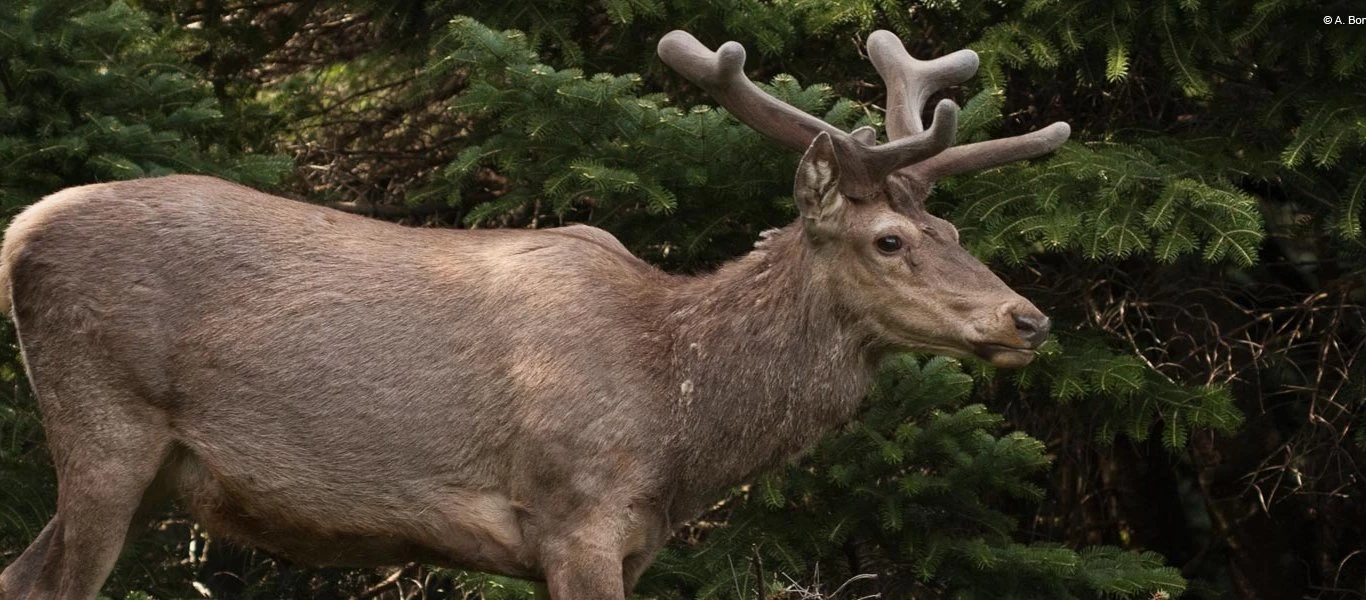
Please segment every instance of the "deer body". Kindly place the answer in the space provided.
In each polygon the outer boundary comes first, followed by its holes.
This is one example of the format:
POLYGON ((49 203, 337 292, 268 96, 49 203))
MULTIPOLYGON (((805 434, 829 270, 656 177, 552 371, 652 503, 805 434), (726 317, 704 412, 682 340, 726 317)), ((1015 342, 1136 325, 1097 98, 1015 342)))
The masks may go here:
POLYGON ((800 220, 765 237, 748 255, 699 278, 664 274, 633 256, 609 233, 583 225, 540 231, 411 229, 275 197, 208 177, 180 176, 72 188, 44 199, 14 220, 0 249, 0 306, 13 315, 58 475, 57 513, 33 544, 0 575, 0 599, 94 598, 118 555, 131 522, 165 495, 178 496, 205 528, 311 565, 384 565, 420 561, 545 580, 554 600, 623 598, 674 528, 701 513, 729 488, 790 458, 854 414, 881 355, 904 348, 982 358, 1006 367, 1027 363, 1048 332, 1047 318, 960 247, 952 225, 925 212, 923 200, 934 177, 1038 155, 1066 139, 1065 124, 1016 138, 949 148, 957 107, 942 101, 929 131, 918 120, 927 81, 940 86, 969 75, 976 56, 962 53, 924 63, 909 58, 895 37, 870 38, 869 50, 903 107, 888 107, 893 141, 878 147, 869 129, 847 134, 765 96, 742 76, 743 49, 731 43, 714 53, 677 31, 661 40, 660 55, 764 134, 805 152, 794 185, 800 220))
POLYGON ((383 565, 419 561, 539 578, 544 545, 587 522, 623 523, 621 557, 650 557, 671 530, 755 470, 781 460, 851 414, 864 391, 868 356, 820 297, 802 293, 801 267, 780 254, 800 250, 790 232, 777 234, 750 257, 706 278, 666 275, 630 255, 609 233, 582 226, 539 231, 412 229, 270 196, 212 178, 177 176, 70 189, 30 208, 9 230, 4 256, 18 326, 54 445, 102 427, 108 411, 155 415, 152 423, 108 452, 155 449, 145 460, 205 527, 310 565, 383 565), (86 376, 67 367, 75 355, 87 370, 122 374, 127 394, 68 394, 63 381, 86 376), (83 413, 78 427, 57 422, 64 413, 83 413))
MULTIPOLYGON (((561 478, 599 449, 580 445, 585 438, 624 452, 637 452, 654 433, 624 422, 640 414, 624 409, 658 377, 643 358, 625 353, 659 341, 635 306, 660 302, 654 296, 668 278, 590 234, 408 229, 261 194, 208 178, 174 177, 73 189, 41 203, 14 224, 11 274, 17 318, 36 383, 45 383, 49 354, 91 353, 92 368, 129 374, 141 400, 164 416, 167 430, 192 509, 205 523, 307 562, 338 564, 408 560, 402 556, 348 556, 368 537, 438 556, 443 553, 501 571, 532 574, 516 510, 536 482, 561 478), (598 293, 611 279, 646 280, 638 297, 598 293), (514 482, 508 464, 540 464, 544 471, 514 482), (319 532, 326 533, 311 555, 293 547, 319 532), (78 324, 71 333, 48 332, 78 324)), ((629 496, 652 482, 613 481, 629 496)))

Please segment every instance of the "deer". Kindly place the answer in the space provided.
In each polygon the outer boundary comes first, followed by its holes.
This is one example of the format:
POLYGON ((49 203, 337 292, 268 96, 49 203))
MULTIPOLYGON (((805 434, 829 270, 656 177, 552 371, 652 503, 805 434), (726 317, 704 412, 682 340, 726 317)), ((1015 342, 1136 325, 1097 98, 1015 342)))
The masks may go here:
POLYGON ((912 58, 896 34, 877 30, 865 42, 871 61, 888 88, 885 144, 870 126, 847 133, 764 92, 744 74, 745 48, 732 41, 712 51, 687 32, 673 30, 658 41, 658 57, 756 132, 802 154, 793 183, 798 219, 763 236, 751 252, 702 275, 667 274, 637 257, 607 231, 581 224, 545 229, 412 228, 279 197, 206 176, 178 175, 67 188, 37 202, 11 221, 0 249, 0 309, 12 317, 58 479, 56 512, 29 547, 0 574, 0 599, 95 599, 134 525, 163 500, 174 498, 206 531, 302 564, 371 567, 426 563, 530 579, 554 600, 625 598, 672 533, 757 474, 792 461, 826 433, 855 418, 881 358, 904 350, 983 360, 1002 368, 1026 366, 1049 334, 1050 319, 963 248, 954 225, 927 212, 925 201, 937 179, 1049 154, 1066 141, 1071 129, 1063 122, 1017 136, 954 146, 958 106, 941 99, 927 128, 921 112, 930 95, 972 77, 979 57, 967 49, 925 62, 912 58))

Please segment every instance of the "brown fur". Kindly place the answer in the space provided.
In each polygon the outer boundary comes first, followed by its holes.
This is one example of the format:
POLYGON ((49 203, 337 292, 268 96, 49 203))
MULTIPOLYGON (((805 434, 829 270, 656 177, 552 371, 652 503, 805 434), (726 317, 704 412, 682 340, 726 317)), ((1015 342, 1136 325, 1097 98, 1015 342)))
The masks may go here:
POLYGON ((73 188, 44 199, 13 221, 0 250, 0 284, 17 326, 59 476, 58 514, 24 555, 0 575, 0 598, 93 598, 113 564, 128 528, 154 481, 167 481, 206 529, 310 564, 375 565, 421 561, 546 580, 554 599, 623 597, 671 531, 756 472, 782 463, 854 414, 881 354, 907 348, 985 356, 1007 366, 1030 359, 1011 317, 1038 312, 957 245, 952 226, 923 212, 914 182, 889 179, 883 197, 858 200, 840 196, 835 149, 818 139, 799 167, 797 197, 803 219, 770 235, 750 254, 705 277, 665 275, 631 255, 610 234, 584 225, 540 231, 412 229, 274 197, 209 177, 179 176, 73 188), (889 256, 873 249, 872 239, 893 233, 906 238, 906 252, 889 256))

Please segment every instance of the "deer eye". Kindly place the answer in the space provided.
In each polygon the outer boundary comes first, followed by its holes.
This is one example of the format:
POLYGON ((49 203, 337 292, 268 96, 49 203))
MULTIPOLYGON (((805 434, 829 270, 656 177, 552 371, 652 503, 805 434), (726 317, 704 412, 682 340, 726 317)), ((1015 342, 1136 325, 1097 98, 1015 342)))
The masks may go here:
POLYGON ((875 245, 879 251, 885 254, 891 254, 896 252, 902 248, 904 243, 901 237, 892 235, 879 237, 875 241, 875 245))

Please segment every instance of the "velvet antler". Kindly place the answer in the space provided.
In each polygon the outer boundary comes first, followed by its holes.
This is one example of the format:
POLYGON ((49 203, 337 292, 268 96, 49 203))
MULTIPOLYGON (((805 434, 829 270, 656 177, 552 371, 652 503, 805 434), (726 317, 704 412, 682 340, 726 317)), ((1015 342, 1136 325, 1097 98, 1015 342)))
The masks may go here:
MULTIPOLYGON (((927 98, 938 89, 964 81, 974 74, 978 66, 978 57, 972 50, 960 50, 931 61, 921 61, 911 57, 898 37, 889 31, 879 30, 869 36, 867 45, 870 58, 888 88, 887 127, 889 138, 894 140, 917 135, 922 129, 920 111, 927 98)), ((924 181, 931 182, 951 175, 990 168, 1052 152, 1062 145, 1070 136, 1070 128, 1065 122, 1058 122, 1028 134, 953 147, 908 167, 907 171, 924 181)))
POLYGON ((661 60, 706 91, 737 118, 760 133, 801 153, 821 131, 830 135, 839 153, 846 176, 841 181, 842 191, 856 198, 876 190, 890 173, 901 171, 927 183, 955 174, 992 167, 1045 154, 1058 148, 1070 135, 1069 125, 1059 122, 1029 134, 951 147, 956 132, 958 105, 947 99, 938 102, 929 129, 923 127, 921 111, 927 99, 938 90, 963 82, 976 72, 979 57, 969 49, 924 62, 911 57, 896 34, 883 30, 872 33, 867 42, 871 60, 888 88, 887 129, 890 142, 880 145, 866 128, 848 134, 816 117, 795 108, 763 92, 744 74, 745 50, 738 42, 726 42, 713 53, 686 31, 676 30, 664 36, 657 46, 661 60))
POLYGON ((955 134, 958 108, 952 101, 944 100, 936 107, 934 124, 930 129, 886 144, 876 145, 874 137, 862 132, 852 135, 768 95, 745 76, 743 69, 746 56, 744 48, 736 42, 726 42, 714 53, 685 31, 672 31, 659 41, 658 54, 665 63, 702 88, 740 120, 762 134, 799 152, 804 151, 819 133, 828 132, 844 159, 841 164, 846 174, 841 183, 846 194, 859 197, 880 186, 885 177, 894 171, 937 154, 951 145, 955 134))

